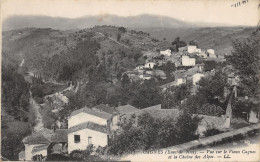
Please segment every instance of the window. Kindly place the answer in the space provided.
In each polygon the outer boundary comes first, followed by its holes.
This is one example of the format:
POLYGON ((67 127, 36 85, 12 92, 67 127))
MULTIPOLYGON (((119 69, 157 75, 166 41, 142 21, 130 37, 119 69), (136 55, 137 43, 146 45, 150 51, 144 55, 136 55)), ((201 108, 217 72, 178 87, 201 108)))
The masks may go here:
POLYGON ((80 135, 74 135, 74 143, 79 143, 80 141, 80 135))
POLYGON ((88 145, 92 144, 92 137, 88 137, 88 145))

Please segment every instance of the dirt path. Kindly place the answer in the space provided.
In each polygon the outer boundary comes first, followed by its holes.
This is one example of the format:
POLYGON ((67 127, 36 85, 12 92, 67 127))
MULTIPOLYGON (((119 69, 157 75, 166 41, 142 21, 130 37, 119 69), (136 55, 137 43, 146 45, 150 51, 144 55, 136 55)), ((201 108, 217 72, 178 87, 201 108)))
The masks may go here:
POLYGON ((33 131, 36 132, 41 131, 39 130, 43 129, 42 116, 40 112, 39 111, 40 107, 33 98, 30 90, 30 100, 29 98, 30 108, 31 110, 35 116, 36 124, 33 128, 33 131))

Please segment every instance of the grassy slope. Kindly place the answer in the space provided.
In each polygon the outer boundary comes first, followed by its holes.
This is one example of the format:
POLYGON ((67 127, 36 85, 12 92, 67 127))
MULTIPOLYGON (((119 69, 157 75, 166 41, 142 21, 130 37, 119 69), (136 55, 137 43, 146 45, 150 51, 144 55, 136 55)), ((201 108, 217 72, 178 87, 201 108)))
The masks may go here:
POLYGON ((247 37, 254 31, 255 31, 255 28, 245 27, 217 27, 215 28, 189 28, 167 29, 140 29, 151 34, 151 36, 161 40, 165 38, 170 42, 171 42, 178 36, 180 36, 183 41, 184 39, 187 43, 191 40, 197 40, 198 43, 201 48, 206 49, 211 48, 215 49, 218 54, 223 55, 225 54, 223 53, 229 53, 231 50, 232 40, 239 39, 247 37))

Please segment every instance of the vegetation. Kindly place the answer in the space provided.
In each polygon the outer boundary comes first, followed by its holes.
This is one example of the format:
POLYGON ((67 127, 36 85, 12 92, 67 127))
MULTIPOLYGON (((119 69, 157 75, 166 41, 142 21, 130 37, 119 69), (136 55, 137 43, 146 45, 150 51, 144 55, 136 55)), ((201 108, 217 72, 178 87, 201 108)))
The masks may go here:
POLYGON ((8 64, 10 65, 2 66, 2 109, 7 112, 7 114, 16 117, 14 118, 20 120, 20 115, 22 110, 27 111, 28 113, 29 97, 29 87, 22 75, 20 75, 17 71, 18 67, 8 64))
POLYGON ((251 37, 241 40, 237 40, 233 42, 233 48, 232 55, 228 56, 227 58, 229 63, 237 70, 237 74, 238 74, 240 78, 241 84, 244 90, 244 94, 248 96, 255 97, 257 98, 259 95, 259 71, 260 53, 259 55, 260 47, 260 28, 258 28, 252 35, 251 37))
POLYGON ((178 37, 176 37, 174 41, 172 43, 172 49, 174 52, 178 52, 180 50, 178 48, 186 46, 188 44, 184 41, 180 40, 180 39, 179 35, 178 37))
POLYGON ((129 120, 127 120, 121 125, 122 129, 121 133, 115 136, 115 137, 112 141, 110 146, 108 146, 108 154, 120 155, 126 153, 130 153, 136 150, 143 150, 164 148, 167 147, 186 142, 192 140, 199 138, 195 133, 198 126, 199 118, 196 117, 194 118, 187 114, 180 116, 175 127, 175 121, 171 118, 167 119, 159 119, 153 118, 149 113, 144 113, 137 117, 132 116, 129 120), (137 126, 134 125, 137 118, 137 126))
POLYGON ((210 129, 208 129, 204 132, 203 133, 205 137, 207 137, 215 135, 222 133, 224 132, 217 129, 213 128, 210 129))
POLYGON ((2 67, 2 101, 1 106, 2 110, 1 117, 1 123, 2 127, 1 136, 1 144, 2 156, 10 160, 18 160, 18 154, 23 148, 22 139, 31 133, 29 124, 22 121, 27 121, 28 117, 27 116, 29 112, 29 86, 25 81, 22 75, 19 74, 17 70, 19 67, 11 64, 3 64, 2 67), (10 121, 5 118, 14 118, 10 121))

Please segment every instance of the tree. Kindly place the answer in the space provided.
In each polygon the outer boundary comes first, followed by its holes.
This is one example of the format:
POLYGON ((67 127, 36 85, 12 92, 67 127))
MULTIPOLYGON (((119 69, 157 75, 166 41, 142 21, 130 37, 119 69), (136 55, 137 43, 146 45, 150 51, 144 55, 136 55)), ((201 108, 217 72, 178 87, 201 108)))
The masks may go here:
POLYGON ((189 114, 187 113, 185 113, 179 117, 176 124, 176 128, 177 138, 179 143, 183 143, 197 139, 198 139, 198 135, 196 135, 196 131, 198 127, 198 125, 201 119, 198 117, 197 116, 193 117, 189 114))
POLYGON ((188 96, 186 100, 185 100, 183 104, 181 104, 181 109, 182 109, 187 112, 191 114, 197 114, 199 108, 203 105, 207 103, 207 100, 203 95, 199 94, 195 94, 197 95, 192 95, 188 96))
POLYGON ((212 116, 220 116, 224 114, 224 110, 220 107, 212 104, 207 103, 200 107, 199 108, 197 113, 200 114, 212 116))
POLYGON ((197 47, 198 49, 198 44, 196 40, 191 40, 189 43, 189 45, 193 45, 197 47))
POLYGON ((173 42, 172 41, 173 50, 176 52, 178 52, 178 48, 186 46, 188 44, 184 41, 181 41, 179 35, 178 38, 177 36, 173 42))
POLYGON ((216 99, 220 99, 223 98, 224 94, 224 88, 227 87, 228 87, 227 76, 226 74, 221 72, 222 71, 217 71, 215 75, 213 77, 209 78, 204 78, 206 77, 201 78, 201 79, 198 84, 199 88, 198 89, 198 93, 202 95, 206 98, 207 98, 208 102, 210 103, 216 99))
POLYGON ((122 78, 121 84, 122 82, 122 88, 126 90, 129 88, 130 88, 130 82, 131 82, 127 74, 124 74, 122 78))
POLYGON ((170 88, 166 90, 163 96, 162 105, 162 107, 166 109, 170 109, 174 107, 178 107, 181 103, 181 101, 188 97, 190 94, 190 85, 188 84, 182 84, 182 85, 175 87, 170 88))
POLYGON ((117 41, 120 41, 121 39, 121 34, 119 32, 117 35, 117 41))
POLYGON ((237 73, 239 76, 243 87, 244 85, 244 90, 246 91, 246 95, 251 96, 253 96, 257 98, 259 95, 259 77, 260 49, 260 29, 258 26, 258 29, 253 33, 251 37, 241 40, 237 40, 233 42, 233 48, 232 55, 228 56, 227 59, 230 64, 238 71, 237 73))
POLYGON ((122 27, 120 27, 117 29, 123 33, 125 33, 127 31, 126 28, 122 27))
POLYGON ((140 53, 136 53, 134 56, 135 61, 137 61, 142 55, 140 53))
POLYGON ((207 71, 210 71, 217 68, 217 64, 216 61, 212 60, 208 61, 204 61, 205 67, 204 65, 204 69, 207 73, 207 71))
POLYGON ((169 61, 167 61, 167 63, 162 65, 160 69, 164 71, 168 77, 172 72, 173 72, 177 69, 176 68, 175 64, 169 61))
POLYGON ((155 80, 153 78, 149 80, 144 82, 137 91, 131 91, 133 92, 131 96, 132 96, 132 101, 131 101, 133 105, 139 108, 143 108, 159 104, 161 103, 161 98, 162 98, 160 93, 160 89, 156 86, 155 80))

